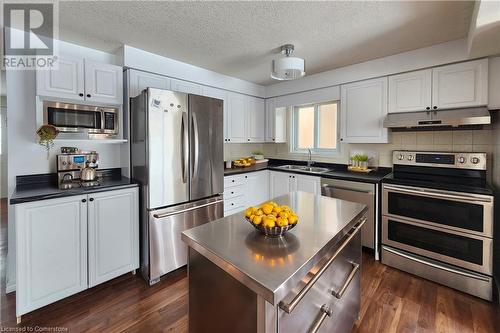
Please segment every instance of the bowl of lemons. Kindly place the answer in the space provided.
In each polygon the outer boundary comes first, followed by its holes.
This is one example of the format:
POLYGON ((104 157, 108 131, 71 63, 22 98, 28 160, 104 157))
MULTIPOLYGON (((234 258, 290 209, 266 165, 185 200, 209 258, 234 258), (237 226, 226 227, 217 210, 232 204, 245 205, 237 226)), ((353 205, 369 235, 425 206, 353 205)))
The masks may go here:
POLYGON ((295 227, 298 221, 298 217, 291 208, 285 205, 279 205, 273 201, 269 201, 257 207, 250 207, 245 210, 245 216, 247 221, 254 227, 264 235, 274 237, 281 237, 289 230, 295 227))

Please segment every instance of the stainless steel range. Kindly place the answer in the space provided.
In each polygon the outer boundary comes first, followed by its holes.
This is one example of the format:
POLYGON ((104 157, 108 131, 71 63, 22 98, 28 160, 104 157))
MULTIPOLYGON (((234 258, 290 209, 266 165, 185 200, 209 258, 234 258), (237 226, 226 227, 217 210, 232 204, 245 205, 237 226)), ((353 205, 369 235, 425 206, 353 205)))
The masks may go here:
POLYGON ((382 262, 388 265, 488 300, 492 300, 493 243, 493 191, 486 181, 487 157, 485 153, 456 153, 397 151, 393 153, 394 173, 383 180, 382 201, 382 262))

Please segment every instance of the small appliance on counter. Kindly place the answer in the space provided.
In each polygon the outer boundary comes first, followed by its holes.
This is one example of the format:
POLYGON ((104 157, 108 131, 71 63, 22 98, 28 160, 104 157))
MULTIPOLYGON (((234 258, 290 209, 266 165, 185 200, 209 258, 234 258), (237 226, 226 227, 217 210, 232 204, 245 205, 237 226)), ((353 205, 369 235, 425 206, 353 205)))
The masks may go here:
POLYGON ((80 152, 76 149, 69 149, 69 147, 64 147, 63 151, 72 151, 68 153, 57 154, 57 161, 58 185, 60 189, 69 189, 79 187, 87 187, 98 186, 99 182, 97 173, 97 169, 99 161, 99 157, 98 153, 94 151, 90 152, 80 152))

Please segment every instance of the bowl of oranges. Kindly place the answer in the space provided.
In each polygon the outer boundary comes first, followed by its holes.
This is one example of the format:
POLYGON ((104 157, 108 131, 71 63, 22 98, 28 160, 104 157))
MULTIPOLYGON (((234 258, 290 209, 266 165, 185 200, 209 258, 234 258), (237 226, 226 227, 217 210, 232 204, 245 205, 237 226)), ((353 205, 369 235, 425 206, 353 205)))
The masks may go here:
POLYGON ((248 222, 264 235, 274 237, 281 237, 289 230, 295 227, 298 221, 298 217, 291 208, 285 205, 279 205, 273 201, 269 201, 257 207, 250 207, 245 210, 245 216, 248 222))

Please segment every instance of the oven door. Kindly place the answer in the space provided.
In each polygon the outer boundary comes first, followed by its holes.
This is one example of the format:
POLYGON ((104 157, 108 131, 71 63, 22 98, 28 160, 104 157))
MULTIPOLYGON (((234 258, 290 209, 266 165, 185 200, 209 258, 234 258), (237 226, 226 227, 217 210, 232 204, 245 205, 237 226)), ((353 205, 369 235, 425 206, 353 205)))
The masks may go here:
POLYGON ((382 221, 382 243, 397 248, 423 256, 431 258, 457 266, 485 274, 492 275, 492 239, 450 230, 401 219, 383 216, 382 221))
POLYGON ((389 217, 400 218, 410 221, 417 222, 461 232, 492 238, 493 232, 493 197, 491 196, 457 192, 445 191, 433 189, 383 184, 383 197, 382 214, 389 217))

